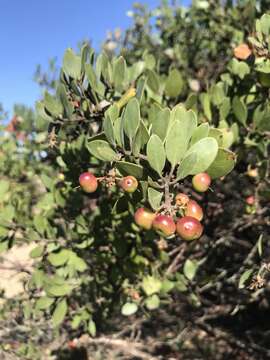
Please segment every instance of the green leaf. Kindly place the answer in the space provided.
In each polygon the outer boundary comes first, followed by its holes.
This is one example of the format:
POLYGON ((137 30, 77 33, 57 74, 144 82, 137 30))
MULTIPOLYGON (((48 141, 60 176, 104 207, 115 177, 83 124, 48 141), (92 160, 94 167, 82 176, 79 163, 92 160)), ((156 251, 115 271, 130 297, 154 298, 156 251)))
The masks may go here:
POLYGON ((3 223, 6 224, 13 220, 13 219, 15 216, 15 209, 12 205, 8 205, 6 206, 1 208, 0 214, 0 218, 3 223))
POLYGON ((53 285, 47 288, 46 291, 48 295, 56 297, 61 297, 67 295, 71 292, 73 288, 71 285, 67 284, 63 284, 59 285, 53 285))
POLYGON ((260 234, 257 244, 258 253, 260 257, 262 256, 263 248, 263 234, 260 234))
POLYGON ((126 303, 122 306, 121 311, 122 315, 127 316, 133 315, 133 314, 137 312, 138 308, 137 304, 135 303, 126 303))
POLYGON ((215 159, 218 151, 218 146, 217 142, 214 138, 208 137, 207 137, 200 140, 190 147, 186 154, 185 153, 185 158, 192 153, 196 153, 196 162, 191 172, 190 171, 191 175, 206 171, 215 159))
POLYGON ((66 90, 63 84, 59 84, 57 89, 57 93, 62 104, 64 112, 64 116, 68 119, 71 119, 74 109, 73 105, 69 102, 67 95, 66 90))
POLYGON ((110 117, 109 116, 105 116, 103 124, 103 129, 107 139, 111 144, 115 145, 115 137, 113 123, 110 117))
POLYGON ((95 91, 97 91, 98 87, 98 83, 97 79, 96 74, 91 64, 85 64, 85 71, 90 87, 95 91))
POLYGON ((140 124, 139 129, 138 129, 132 144, 132 152, 134 156, 139 156, 141 150, 149 140, 150 136, 146 127, 143 121, 141 121, 140 124))
POLYGON ((186 121, 189 120, 193 125, 191 126, 194 126, 195 123, 197 127, 197 117, 194 111, 193 110, 189 110, 187 111, 185 107, 182 105, 177 105, 172 109, 171 114, 171 118, 170 127, 173 126, 175 121, 180 121, 181 123, 186 121))
POLYGON ((234 135, 232 131, 229 129, 227 128, 225 129, 226 128, 222 129, 223 137, 223 139, 221 147, 224 148, 230 148, 234 141, 234 135))
POLYGON ((148 189, 148 200, 151 206, 154 210, 157 210, 160 206, 161 200, 163 196, 163 193, 154 189, 150 187, 148 189))
POLYGON ((1 180, 0 181, 0 198, 2 199, 4 195, 8 192, 10 186, 10 182, 7 180, 3 180, 5 179, 1 180))
POLYGON ((47 227, 48 223, 46 218, 40 214, 36 215, 35 216, 33 222, 36 229, 39 233, 43 235, 47 227))
POLYGON ((49 308, 53 303, 54 302, 54 298, 51 298, 44 296, 40 298, 39 298, 36 303, 36 306, 35 304, 36 309, 40 310, 44 310, 49 308))
POLYGON ((129 139, 131 144, 140 124, 140 108, 138 100, 135 97, 128 102, 123 115, 123 128, 125 133, 129 139))
POLYGON ((221 147, 221 146, 223 142, 223 134, 222 130, 215 128, 210 128, 208 137, 213 137, 217 142, 219 147, 221 147))
POLYGON ((42 256, 44 250, 44 246, 42 245, 40 245, 31 250, 30 254, 29 254, 31 258, 37 258, 41 256, 42 256))
POLYGON ((234 114, 238 120, 239 121, 245 126, 246 124, 247 119, 247 115, 248 115, 246 106, 242 100, 238 97, 236 95, 233 99, 232 104, 232 106, 234 114))
POLYGON ((137 178, 138 179, 142 178, 143 174, 143 167, 139 165, 127 162, 121 161, 116 161, 115 163, 116 167, 120 172, 123 176, 131 175, 137 178))
POLYGON ((195 277, 199 264, 197 261, 193 260, 191 260, 187 259, 184 264, 183 272, 187 279, 191 280, 195 277))
POLYGON ((72 318, 71 327, 73 329, 77 329, 80 325, 82 321, 83 320, 81 315, 75 315, 73 319, 72 318))
POLYGON ((115 103, 112 105, 106 110, 105 115, 105 116, 110 118, 112 120, 113 124, 119 116, 119 108, 117 104, 115 103))
POLYGON ((162 175, 162 171, 165 165, 166 157, 164 148, 163 144, 161 140, 157 135, 153 134, 150 138, 147 145, 147 159, 150 165, 154 170, 158 172, 159 175, 162 175))
POLYGON ((230 112, 231 107, 231 103, 230 98, 226 97, 227 98, 224 98, 222 103, 219 108, 220 119, 223 120, 225 120, 229 114, 230 112))
POLYGON ((235 165, 236 159, 236 157, 234 153, 226 149, 220 148, 219 149, 217 155, 215 159, 211 165, 207 170, 208 173, 213 179, 222 177, 226 175, 230 172, 231 172, 235 165))
POLYGON ((44 97, 44 102, 45 106, 49 113, 56 117, 62 115, 63 111, 63 107, 60 101, 56 99, 57 98, 53 96, 46 91, 44 97))
POLYGON ((33 282, 37 288, 40 288, 43 284, 45 279, 45 275, 43 271, 36 269, 33 273, 31 280, 31 282, 33 282))
POLYGON ((180 120, 176 120, 171 127, 166 138, 165 148, 167 157, 173 168, 182 159, 186 152, 191 137, 196 127, 196 120, 185 117, 180 120))
POLYGON ((196 165, 197 161, 197 156, 195 152, 193 152, 188 155, 181 161, 177 170, 177 178, 176 180, 178 181, 183 179, 189 175, 192 174, 194 166, 196 165))
POLYGON ((203 123, 195 129, 192 135, 191 141, 190 142, 190 146, 194 144, 200 140, 208 136, 209 132, 209 124, 207 123, 203 123))
POLYGON ((148 275, 149 276, 144 277, 142 283, 142 287, 146 295, 149 296, 159 292, 161 288, 162 284, 160 280, 152 276, 148 275))
POLYGON ((81 58, 75 54, 71 48, 70 48, 66 50, 63 61, 63 70, 67 76, 69 76, 74 79, 76 80, 80 78, 81 72, 81 58))
POLYGON ((96 325, 94 321, 93 320, 89 320, 88 325, 88 331, 91 336, 94 337, 96 336, 96 325))
POLYGON ((121 56, 114 61, 113 62, 113 82, 116 88, 122 88, 124 83, 126 79, 126 63, 125 59, 121 56))
POLYGON ((163 109, 156 114, 158 115, 154 117, 152 121, 152 133, 158 135, 161 140, 164 141, 165 137, 166 137, 168 128, 170 123, 170 111, 168 108, 164 108, 166 109, 163 109))
POLYGON ((230 69, 233 74, 237 76, 241 79, 244 79, 245 76, 250 73, 250 68, 246 62, 237 60, 238 59, 233 58, 229 66, 230 69))
POLYGON ((168 293, 174 288, 175 284, 174 282, 167 279, 166 279, 162 281, 161 293, 163 294, 167 294, 168 293))
POLYGON ((114 124, 114 137, 116 141, 116 142, 120 147, 124 147, 124 136, 123 125, 122 118, 120 117, 115 120, 113 126, 114 124))
POLYGON ((67 305, 66 299, 62 299, 57 305, 52 315, 52 322, 54 327, 56 327, 60 325, 64 320, 67 313, 68 308, 67 305))
POLYGON ((243 289, 245 286, 245 282, 249 279, 253 272, 253 269, 249 269, 245 271, 241 276, 239 280, 238 287, 239 289, 243 289))
POLYGON ((106 141, 102 140, 93 140, 95 141, 90 141, 87 145, 87 147, 90 153, 97 158, 104 161, 113 161, 117 160, 118 157, 116 153, 110 146, 106 141))
POLYGON ((262 33, 267 36, 270 34, 270 15, 268 14, 264 14, 260 19, 260 28, 262 33))
POLYGON ((202 104, 204 113, 208 120, 210 121, 212 120, 212 116, 211 107, 210 98, 208 94, 206 93, 202 93, 199 98, 200 98, 201 104, 202 104))
POLYGON ((70 255, 70 251, 65 249, 64 249, 57 253, 53 253, 49 254, 48 258, 47 258, 50 263, 54 266, 56 267, 64 265, 68 260, 70 255))
POLYGON ((54 184, 54 180, 53 178, 48 176, 45 174, 41 174, 40 177, 42 182, 46 187, 48 189, 51 191, 52 191, 54 184))
POLYGON ((68 266, 72 266, 76 271, 80 272, 84 272, 88 267, 85 261, 75 253, 71 251, 69 257, 68 262, 68 266))
POLYGON ((158 308, 160 304, 160 300, 158 296, 155 294, 150 297, 146 299, 145 304, 148 310, 154 310, 158 308))
POLYGON ((146 71, 147 79, 147 84, 151 90, 155 93, 158 93, 159 89, 159 80, 157 74, 153 71, 149 69, 146 71))
POLYGON ((225 97, 224 83, 220 82, 219 82, 213 86, 211 90, 211 100, 214 105, 217 106, 221 105, 225 97))
POLYGON ((175 98, 181 94, 183 87, 184 84, 183 79, 180 73, 177 69, 172 69, 174 70, 170 71, 169 75, 165 83, 165 94, 171 98, 175 98))

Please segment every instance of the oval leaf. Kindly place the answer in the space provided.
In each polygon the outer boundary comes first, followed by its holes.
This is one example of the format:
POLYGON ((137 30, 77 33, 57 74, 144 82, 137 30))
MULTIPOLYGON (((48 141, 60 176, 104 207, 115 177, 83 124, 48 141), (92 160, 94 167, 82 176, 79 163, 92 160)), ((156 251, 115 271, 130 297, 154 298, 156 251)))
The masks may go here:
POLYGON ((157 171, 159 175, 162 175, 162 171, 165 165, 166 158, 163 144, 161 140, 158 136, 153 134, 150 138, 150 139, 147 145, 147 159, 151 167, 156 171, 157 171))
POLYGON ((122 307, 121 311, 122 315, 127 316, 133 315, 138 309, 138 308, 137 304, 133 303, 125 303, 122 307))
POLYGON ((163 193, 152 188, 148 188, 148 200, 151 206, 154 210, 157 210, 160 206, 161 200, 163 196, 163 193))
POLYGON ((231 172, 235 165, 236 161, 236 155, 232 152, 226 149, 220 148, 214 161, 211 165, 207 170, 208 173, 213 179, 221 177, 226 175, 231 172))
POLYGON ((165 145, 166 153, 168 159, 173 167, 183 158, 188 147, 189 142, 192 135, 196 127, 196 120, 193 118, 186 117, 180 120, 176 120, 171 127, 167 136, 165 145))
POLYGON ((218 150, 218 146, 217 141, 213 138, 209 137, 205 137, 207 138, 202 139, 190 147, 185 156, 185 158, 191 154, 191 153, 195 153, 196 155, 196 162, 193 168, 190 172, 191 175, 206 171, 213 162, 215 160, 218 150))
POLYGON ((66 50, 63 61, 63 70, 65 73, 67 75, 73 78, 74 79, 78 79, 80 78, 81 70, 81 58, 75 54, 71 48, 70 48, 66 50))
POLYGON ((63 321, 65 318, 67 312, 68 306, 67 308, 67 303, 65 299, 62 299, 57 305, 53 313, 52 318, 52 322, 54 327, 56 327, 60 325, 63 321))
POLYGON ((89 142, 87 145, 87 147, 90 153, 97 158, 104 161, 113 161, 118 159, 116 158, 118 158, 116 153, 110 146, 106 141, 102 140, 96 140, 89 142))
POLYGON ((137 178, 138 179, 142 178, 143 174, 143 167, 139 165, 127 162, 121 161, 116 161, 116 167, 120 172, 123 176, 131 175, 137 178))

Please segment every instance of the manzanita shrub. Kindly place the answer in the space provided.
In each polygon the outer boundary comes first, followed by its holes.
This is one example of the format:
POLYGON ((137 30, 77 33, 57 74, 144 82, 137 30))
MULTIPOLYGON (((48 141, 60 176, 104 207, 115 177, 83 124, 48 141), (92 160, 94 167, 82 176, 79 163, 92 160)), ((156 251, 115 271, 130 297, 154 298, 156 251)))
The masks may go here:
POLYGON ((233 168, 237 156, 229 150, 223 136, 217 140, 216 129, 207 122, 202 122, 193 110, 188 110, 180 103, 170 107, 166 105, 167 98, 176 98, 174 77, 168 75, 155 78, 156 92, 153 87, 146 62, 141 61, 128 66, 123 56, 110 58, 104 52, 96 56, 90 46, 84 45, 78 55, 71 49, 66 50, 59 83, 55 94, 46 93, 44 99, 36 105, 38 114, 48 122, 51 151, 57 154, 57 163, 64 180, 59 184, 58 179, 46 179, 48 196, 54 196, 54 205, 36 216, 34 220, 35 228, 41 239, 46 238, 33 252, 33 257, 43 257, 34 273, 30 284, 35 300, 35 310, 51 312, 54 325, 59 325, 68 315, 71 327, 86 326, 93 336, 98 319, 110 317, 114 311, 130 316, 141 309, 153 310, 169 297, 170 291, 184 288, 196 265, 183 269, 184 263, 172 265, 179 246, 201 246, 192 243, 200 238, 203 232, 203 210, 190 194, 188 184, 192 184, 192 177, 206 176, 209 180, 203 191, 208 189, 211 180, 226 176, 233 168), (186 194, 188 201, 181 203, 178 196, 180 192, 186 194), (56 187, 61 195, 56 196, 56 187))
POLYGON ((36 156, 25 157, 19 150, 21 143, 13 138, 4 147, 13 144, 16 158, 23 159, 15 173, 27 173, 27 182, 19 189, 9 181, 15 165, 5 153, 5 173, 0 188, 4 196, 0 203, 8 215, 10 198, 16 212, 0 229, 3 250, 12 244, 14 234, 9 227, 10 223, 22 232, 25 238, 37 244, 30 254, 35 261, 35 268, 27 285, 28 299, 23 302, 25 320, 48 319, 55 329, 67 330, 71 337, 87 332, 93 337, 122 316, 156 315, 159 309, 168 309, 176 299, 196 309, 201 307, 206 317, 212 318, 212 305, 218 304, 229 308, 228 313, 232 317, 265 295, 242 292, 255 274, 249 288, 256 291, 263 286, 268 267, 262 262, 263 238, 268 235, 267 205, 269 201, 269 76, 270 72, 269 51, 270 17, 261 13, 267 10, 268 1, 211 1, 197 0, 188 9, 171 5, 165 2, 151 13, 138 3, 133 11, 134 25, 124 35, 107 41, 102 52, 98 54, 86 43, 77 52, 69 48, 65 53, 58 81, 44 77, 47 89, 41 101, 37 102, 35 115, 39 125, 28 130, 28 140, 24 138, 24 148, 36 156), (32 171, 27 171, 29 165, 39 177, 39 185, 33 186, 32 171), (28 194, 22 199, 26 204, 23 209, 18 206, 23 191, 28 194), (44 127, 48 128, 48 145, 45 149, 44 127), (253 260, 258 251, 259 261, 253 260))

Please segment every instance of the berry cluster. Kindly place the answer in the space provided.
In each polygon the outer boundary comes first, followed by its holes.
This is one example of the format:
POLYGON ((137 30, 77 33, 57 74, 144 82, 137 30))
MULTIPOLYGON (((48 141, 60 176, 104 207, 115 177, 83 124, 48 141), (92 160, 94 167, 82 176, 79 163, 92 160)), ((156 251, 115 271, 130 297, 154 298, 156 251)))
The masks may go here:
MULTIPOLYGON (((137 209, 134 218, 137 225, 145 230, 149 230, 152 228, 164 237, 169 237, 175 234, 175 232, 184 240, 191 241, 200 238, 204 229, 200 221, 203 219, 203 211, 200 205, 196 201, 189 198, 189 196, 183 193, 178 193, 175 197, 175 202, 173 214, 154 213, 148 209, 142 208, 137 209), (178 213, 181 216, 177 218, 178 213), (175 222, 174 218, 176 218, 175 222)), ((209 189, 211 182, 210 176, 206 173, 201 173, 193 176, 192 182, 194 189, 199 192, 204 192, 209 189)))
MULTIPOLYGON (((155 213, 145 208, 140 208, 135 212, 134 219, 136 224, 140 227, 146 230, 154 229, 156 232, 165 237, 169 237, 175 234, 175 232, 183 239, 188 241, 197 239, 202 236, 203 228, 201 221, 203 218, 203 211, 200 205, 196 201, 189 198, 189 196, 183 193, 178 193, 175 197, 175 203, 173 207, 173 214, 161 213, 155 213), (174 218, 180 213, 180 217, 175 222, 174 218)), ((92 193, 96 191, 98 186, 98 181, 104 180, 107 181, 107 177, 98 178, 88 171, 80 175, 79 180, 80 185, 83 190, 88 193, 92 193)), ((211 182, 210 176, 206 173, 200 173, 192 177, 192 184, 195 190, 199 192, 204 192, 209 189, 211 182)), ((138 180, 133 176, 130 175, 119 179, 115 177, 113 181, 118 180, 118 184, 121 189, 128 193, 134 193, 138 187, 138 180)), ((110 176, 109 182, 112 183, 112 177, 110 176)))
POLYGON ((79 179, 79 183, 84 192, 88 193, 92 193, 96 191, 98 187, 98 181, 105 181, 106 185, 110 186, 114 185, 116 180, 119 180, 118 184, 120 188, 121 188, 126 192, 131 193, 135 192, 138 187, 138 182, 136 178, 132 176, 127 176, 120 179, 118 178, 113 174, 111 174, 108 176, 98 178, 90 172, 85 172, 80 175, 79 179))

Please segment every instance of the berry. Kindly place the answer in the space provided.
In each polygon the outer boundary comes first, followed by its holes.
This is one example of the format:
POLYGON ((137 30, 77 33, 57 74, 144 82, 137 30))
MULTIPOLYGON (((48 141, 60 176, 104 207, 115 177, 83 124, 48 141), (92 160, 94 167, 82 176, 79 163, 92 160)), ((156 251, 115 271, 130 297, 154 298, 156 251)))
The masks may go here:
POLYGON ((153 221, 156 215, 154 213, 147 209, 143 208, 140 208, 136 210, 134 217, 135 223, 142 228, 148 230, 150 230, 152 226, 153 221))
POLYGON ((252 194, 251 196, 247 197, 245 201, 246 201, 246 204, 250 205, 254 205, 255 203, 255 198, 252 194))
POLYGON ((196 219, 192 217, 188 216, 181 217, 183 218, 178 219, 176 226, 176 230, 178 234, 183 240, 187 240, 189 241, 197 239, 201 236, 203 231, 203 227, 200 222, 196 219))
POLYGON ((158 233, 165 237, 168 237, 174 234, 176 230, 176 226, 172 217, 171 216, 159 214, 154 218, 152 226, 158 233))
POLYGON ((256 168, 250 168, 249 170, 248 168, 247 174, 249 177, 256 178, 258 175, 258 169, 256 168))
POLYGON ((244 44, 241 44, 235 48, 234 49, 234 56, 238 59, 242 60, 246 60, 252 53, 251 50, 247 44, 243 43, 244 44))
POLYGON ((203 211, 200 205, 194 200, 190 200, 187 205, 185 211, 185 216, 193 217, 199 221, 201 221, 203 217, 203 211))
POLYGON ((181 207, 186 206, 190 199, 189 199, 188 195, 187 195, 183 193, 178 193, 175 198, 175 201, 176 205, 180 206, 181 207))
POLYGON ((84 191, 88 193, 92 193, 95 192, 98 186, 97 178, 91 173, 89 172, 85 172, 80 175, 79 180, 80 185, 84 191))
POLYGON ((203 192, 207 191, 211 183, 211 177, 206 173, 200 173, 194 176, 193 175, 192 182, 193 186, 195 190, 199 192, 203 192))
POLYGON ((119 184, 122 189, 126 192, 131 193, 135 192, 138 186, 138 182, 136 178, 132 176, 127 176, 123 178, 122 178, 119 184))

